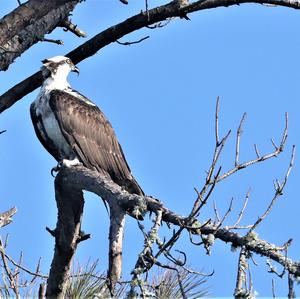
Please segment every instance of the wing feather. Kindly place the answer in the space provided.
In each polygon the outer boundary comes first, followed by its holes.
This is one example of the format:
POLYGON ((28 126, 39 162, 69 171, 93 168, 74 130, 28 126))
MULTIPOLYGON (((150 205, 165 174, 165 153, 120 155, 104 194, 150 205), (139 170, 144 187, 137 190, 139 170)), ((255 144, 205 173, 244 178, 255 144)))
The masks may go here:
POLYGON ((118 184, 124 186, 129 192, 139 194, 144 194, 142 190, 132 175, 120 145, 117 140, 115 133, 111 125, 99 108, 91 104, 89 100, 86 101, 82 100, 82 94, 78 99, 74 94, 74 90, 72 94, 59 90, 55 90, 50 93, 49 104, 56 117, 64 137, 71 146, 78 157, 86 167, 97 170, 103 173, 109 174, 112 179, 118 184))

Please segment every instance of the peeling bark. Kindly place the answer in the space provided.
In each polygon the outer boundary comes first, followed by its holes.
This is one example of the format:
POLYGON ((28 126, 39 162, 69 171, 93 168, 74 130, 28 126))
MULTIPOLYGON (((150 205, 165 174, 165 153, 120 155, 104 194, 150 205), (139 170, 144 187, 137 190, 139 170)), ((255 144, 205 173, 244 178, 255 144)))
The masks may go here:
POLYGON ((20 6, 0 20, 0 30, 1 34, 0 39, 0 70, 7 70, 11 63, 31 46, 43 38, 45 34, 49 33, 53 30, 62 22, 81 0, 54 0, 50 1, 44 0, 31 0, 20 6))

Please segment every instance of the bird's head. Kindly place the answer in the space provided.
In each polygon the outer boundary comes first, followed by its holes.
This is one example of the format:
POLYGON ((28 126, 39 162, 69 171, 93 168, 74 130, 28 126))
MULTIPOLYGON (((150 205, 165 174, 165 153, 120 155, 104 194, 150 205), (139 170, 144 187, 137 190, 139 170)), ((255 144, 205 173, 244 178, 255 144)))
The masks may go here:
POLYGON ((45 78, 51 76, 49 77, 55 78, 66 79, 69 73, 71 72, 75 72, 79 75, 79 70, 74 64, 71 60, 70 58, 63 56, 55 56, 55 57, 42 60, 43 65, 42 70, 43 74, 45 78))

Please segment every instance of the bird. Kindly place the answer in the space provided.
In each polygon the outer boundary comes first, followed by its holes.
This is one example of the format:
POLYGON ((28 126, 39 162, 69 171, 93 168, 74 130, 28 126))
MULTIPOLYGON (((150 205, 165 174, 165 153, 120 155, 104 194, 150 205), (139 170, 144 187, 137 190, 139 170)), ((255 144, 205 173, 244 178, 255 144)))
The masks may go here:
POLYGON ((30 107, 30 112, 31 118, 35 132, 39 140, 44 147, 57 161, 59 166, 62 164, 67 167, 81 164, 87 168, 102 173, 131 194, 145 195, 142 189, 132 174, 121 146, 118 141, 114 130, 106 117, 96 104, 80 93, 72 88, 66 79, 71 71, 79 74, 79 69, 68 57, 62 56, 42 60, 43 65, 41 69, 43 77, 43 82, 39 93, 37 97, 30 107))

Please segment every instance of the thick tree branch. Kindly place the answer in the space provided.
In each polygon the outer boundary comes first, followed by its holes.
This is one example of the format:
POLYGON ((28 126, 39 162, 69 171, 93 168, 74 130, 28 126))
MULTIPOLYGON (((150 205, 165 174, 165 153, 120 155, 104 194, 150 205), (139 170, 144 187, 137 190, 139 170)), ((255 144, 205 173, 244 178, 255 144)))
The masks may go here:
POLYGON ((240 252, 238 264, 237 276, 236 287, 234 293, 235 299, 246 298, 251 298, 252 296, 251 292, 247 287, 247 270, 249 266, 248 261, 248 252, 244 249, 246 248, 242 247, 240 252))
MULTIPOLYGON (((138 14, 126 20, 103 31, 92 38, 66 55, 76 64, 98 52, 102 48, 128 34, 142 28, 168 19, 174 17, 184 17, 186 14, 205 9, 209 9, 219 7, 237 5, 245 3, 273 4, 280 6, 286 6, 291 8, 300 9, 300 3, 296 1, 280 0, 205 0, 207 1, 199 0, 189 4, 184 4, 184 2, 173 1, 169 3, 138 14)), ((37 72, 10 89, 1 96, 0 97, 0 113, 7 109, 20 99, 40 86, 42 82, 42 77, 41 72, 37 72)))
POLYGON ((8 42, 11 38, 17 34, 26 27, 33 23, 37 21, 46 15, 52 10, 63 4, 74 1, 72 0, 54 0, 50 1, 38 0, 31 0, 26 3, 18 7, 10 13, 2 18, 0 24, 0 29, 1 33, 0 40, 0 44, 2 45, 8 42))
POLYGON ((61 23, 81 0, 55 0, 51 1, 43 0, 31 0, 26 3, 18 7, 12 12, 1 19, 0 26, 0 30, 1 34, 0 39, 0 70, 6 70, 16 57, 20 56, 25 51, 34 44, 43 39, 45 34, 49 33, 61 23))
POLYGON ((64 298, 66 286, 66 282, 70 274, 70 268, 72 259, 77 247, 77 245, 81 240, 81 232, 80 230, 83 211, 84 201, 82 189, 78 188, 73 184, 71 176, 67 177, 62 174, 64 173, 59 173, 55 180, 55 190, 58 213, 58 219, 56 228, 54 232, 55 236, 55 249, 48 280, 46 295, 47 298, 64 298))
POLYGON ((112 296, 114 296, 114 289, 117 282, 121 277, 122 267, 122 254, 123 242, 125 219, 125 213, 123 209, 115 202, 111 201, 110 204, 110 218, 109 241, 109 251, 108 255, 109 260, 108 279, 108 285, 112 296))
POLYGON ((159 201, 151 197, 134 195, 128 193, 109 179, 99 173, 88 169, 82 166, 75 167, 62 169, 59 174, 71 185, 98 194, 103 200, 116 202, 125 210, 131 210, 135 207, 139 207, 144 214, 145 209, 157 213, 160 209, 162 212, 162 219, 164 222, 171 223, 178 226, 183 227, 195 235, 214 235, 215 238, 227 243, 231 243, 233 247, 245 247, 246 250, 268 257, 285 267, 288 272, 300 278, 300 263, 287 258, 283 251, 282 247, 277 246, 259 238, 254 232, 250 235, 242 236, 233 232, 226 228, 221 228, 209 222, 202 226, 200 225, 188 226, 185 224, 189 222, 189 217, 180 216, 167 208, 159 201))

